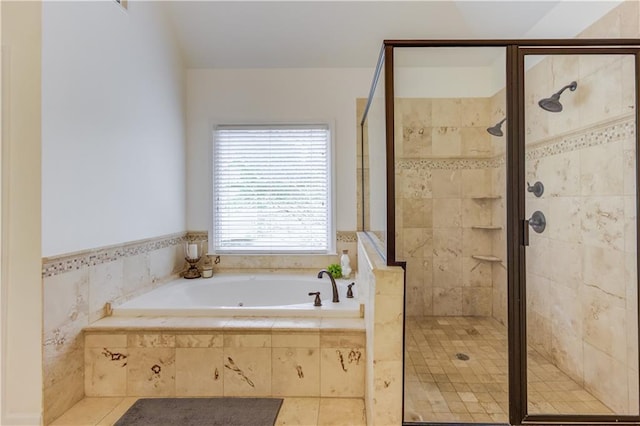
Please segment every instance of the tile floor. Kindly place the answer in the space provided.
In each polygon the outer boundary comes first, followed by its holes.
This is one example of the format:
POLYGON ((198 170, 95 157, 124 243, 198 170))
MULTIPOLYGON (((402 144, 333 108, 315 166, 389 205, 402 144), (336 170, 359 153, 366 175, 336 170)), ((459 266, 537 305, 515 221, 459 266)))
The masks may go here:
MULTIPOLYGON (((507 336, 506 328, 492 318, 474 317, 421 317, 407 319, 405 369, 405 421, 426 421, 489 422, 508 423, 508 385, 507 336), (469 360, 461 360, 455 356, 459 353, 469 355, 469 360)), ((595 414, 611 414, 610 410, 592 395, 533 350, 529 349, 529 413, 595 414)))
MULTIPOLYGON (((285 398, 276 422, 276 426, 292 425, 301 426, 331 425, 340 426, 366 426, 364 407, 364 400, 355 398, 285 398)), ((80 401, 50 425, 53 426, 112 426, 138 398, 132 397, 87 397, 80 401)))

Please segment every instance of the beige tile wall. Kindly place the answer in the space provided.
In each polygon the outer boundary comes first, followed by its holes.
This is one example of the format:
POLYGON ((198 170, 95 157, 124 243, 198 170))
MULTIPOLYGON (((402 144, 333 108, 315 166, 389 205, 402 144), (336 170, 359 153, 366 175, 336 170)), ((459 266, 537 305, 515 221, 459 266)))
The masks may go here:
POLYGON ((473 255, 495 255, 493 241, 498 231, 472 228, 476 226, 495 225, 493 212, 500 207, 500 200, 477 198, 494 195, 493 184, 495 169, 505 167, 494 154, 492 137, 485 131, 491 122, 491 98, 440 99, 403 98, 396 100, 396 240, 398 259, 407 261, 407 314, 411 316, 432 315, 468 315, 491 316, 493 309, 493 269, 504 266, 504 260, 495 264, 474 259, 473 255))
MULTIPOLYGON (((160 285, 183 269, 184 261, 180 234, 52 258, 43 259, 44 317, 43 331, 44 335, 43 361, 44 381, 44 424, 50 423, 84 396, 84 343, 81 330, 90 323, 104 316, 104 307, 107 302, 117 304, 160 285)), ((89 373, 99 375, 107 364, 96 366, 97 370, 89 373)))
POLYGON ((265 331, 225 331, 207 330, 184 332, 170 330, 159 332, 140 331, 99 333, 89 331, 85 335, 84 366, 85 370, 84 387, 87 396, 237 396, 251 397, 264 396, 325 397, 363 397, 366 360, 365 347, 365 333, 361 331, 293 331, 275 330, 265 331))
MULTIPOLYGON (((506 221, 506 162, 505 158, 507 134, 507 121, 502 126, 504 137, 491 136, 494 158, 500 165, 491 170, 492 192, 502 198, 493 201, 491 223, 502 226, 502 230, 492 232, 492 253, 506 262, 502 264, 494 264, 492 268, 492 316, 502 324, 507 326, 507 270, 506 266, 507 254, 506 221)), ((506 117, 506 90, 502 89, 490 98, 490 123, 497 123, 506 117)))
MULTIPOLYGON (((527 252, 527 294, 528 338, 531 345, 617 413, 626 414, 638 413, 637 299, 636 200, 635 176, 634 83, 632 57, 588 56, 549 57, 525 74, 527 145, 526 178, 528 182, 543 181, 546 193, 539 199, 527 193, 527 215, 538 209, 546 214, 548 226, 543 234, 531 233, 531 242, 527 252), (548 96, 572 80, 578 81, 578 90, 562 94, 563 112, 556 114, 544 111, 537 106, 537 99, 548 96)), ((622 20, 624 15, 617 11, 603 21, 622 20)), ((635 9, 636 29, 638 16, 637 6, 630 3, 624 7, 635 9)))
POLYGON ((402 423, 403 367, 403 333, 404 271, 401 267, 389 267, 381 257, 371 241, 363 233, 359 233, 359 264, 358 282, 361 300, 365 301, 365 316, 367 361, 365 387, 365 400, 367 425, 394 425, 402 423))

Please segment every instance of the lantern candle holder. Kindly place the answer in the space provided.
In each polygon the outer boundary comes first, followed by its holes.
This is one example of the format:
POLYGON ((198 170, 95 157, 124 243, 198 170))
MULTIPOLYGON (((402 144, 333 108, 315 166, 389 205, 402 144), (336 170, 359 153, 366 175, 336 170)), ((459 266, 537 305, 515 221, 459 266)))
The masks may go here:
POLYGON ((200 260, 202 256, 202 241, 186 241, 184 244, 185 260, 189 263, 189 268, 184 274, 184 278, 188 279, 192 279, 201 277, 201 274, 197 267, 197 264, 200 260))

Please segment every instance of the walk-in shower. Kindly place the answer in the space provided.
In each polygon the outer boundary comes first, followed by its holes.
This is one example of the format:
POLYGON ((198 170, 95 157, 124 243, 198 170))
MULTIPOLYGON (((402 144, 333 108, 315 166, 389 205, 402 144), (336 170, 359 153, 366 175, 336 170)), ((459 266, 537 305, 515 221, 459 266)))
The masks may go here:
POLYGON ((432 423, 591 424, 640 423, 638 358, 637 203, 637 47, 629 41, 597 40, 558 41, 495 42, 452 41, 388 41, 383 50, 384 75, 378 75, 370 122, 363 121, 362 164, 363 200, 384 185, 386 206, 363 202, 363 224, 371 213, 385 212, 386 225, 369 228, 376 234, 385 233, 387 265, 405 266, 404 421, 432 423), (579 97, 565 96, 565 114, 546 114, 562 111, 561 94, 578 89, 576 80, 544 99, 558 79, 565 79, 561 71, 575 71, 580 77, 579 97), (495 57, 475 66, 461 67, 462 58, 495 57), (383 96, 384 111, 375 107, 383 96), (387 146, 378 144, 383 136, 387 146))
POLYGON ((550 112, 560 112, 563 110, 563 106, 560 102, 560 96, 566 89, 570 89, 570 91, 575 91, 577 87, 577 81, 572 81, 571 83, 565 86, 557 92, 552 95, 551 97, 542 99, 537 104, 543 109, 550 112))

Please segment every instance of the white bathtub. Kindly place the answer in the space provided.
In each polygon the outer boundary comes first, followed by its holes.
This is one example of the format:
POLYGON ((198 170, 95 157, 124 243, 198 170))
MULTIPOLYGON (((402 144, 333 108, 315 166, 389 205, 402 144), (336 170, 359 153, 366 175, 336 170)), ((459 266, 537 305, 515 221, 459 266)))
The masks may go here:
MULTIPOLYGON (((332 303, 332 284, 326 274, 319 280, 314 273, 307 275, 265 274, 248 275, 228 274, 220 274, 208 279, 178 279, 113 308, 113 316, 252 316, 343 317, 352 318, 360 316, 360 305, 356 298, 346 298, 348 280, 337 280, 340 303, 332 303), (318 307, 313 306, 314 297, 307 293, 321 291, 322 306, 318 307)), ((357 290, 354 286, 354 292, 357 298, 357 290)))

